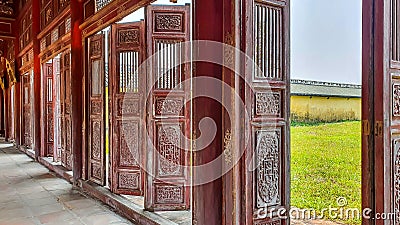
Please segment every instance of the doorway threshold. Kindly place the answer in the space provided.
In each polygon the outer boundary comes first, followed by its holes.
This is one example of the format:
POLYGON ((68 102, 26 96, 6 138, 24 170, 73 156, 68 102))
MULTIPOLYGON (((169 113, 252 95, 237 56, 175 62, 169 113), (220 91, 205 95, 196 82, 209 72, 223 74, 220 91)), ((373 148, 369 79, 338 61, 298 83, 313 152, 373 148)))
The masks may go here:
MULTIPOLYGON (((118 195, 113 193, 108 189, 102 186, 96 184, 90 181, 79 180, 77 184, 81 189, 85 193, 92 197, 98 199, 112 208, 122 215, 136 224, 157 225, 172 225, 191 224, 189 223, 181 223, 178 221, 171 220, 174 218, 172 213, 168 216, 164 215, 172 212, 169 212, 152 212, 144 210, 144 207, 139 204, 141 204, 139 199, 132 201, 123 196, 118 195)), ((180 212, 181 214, 186 212, 186 215, 190 214, 188 210, 183 212, 180 212)))

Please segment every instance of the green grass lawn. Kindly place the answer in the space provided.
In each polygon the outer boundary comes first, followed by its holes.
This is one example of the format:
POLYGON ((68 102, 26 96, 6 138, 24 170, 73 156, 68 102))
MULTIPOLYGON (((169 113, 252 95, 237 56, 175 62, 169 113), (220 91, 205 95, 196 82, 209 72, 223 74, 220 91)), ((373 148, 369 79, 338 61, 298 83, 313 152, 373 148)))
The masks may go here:
MULTIPOLYGON (((348 203, 346 207, 351 208, 357 208, 361 209, 361 122, 344 122, 309 126, 292 126, 291 132, 291 205, 302 209, 313 208, 318 211, 329 206, 337 207, 337 199, 340 197, 345 197, 348 203)), ((361 224, 360 220, 341 221, 350 224, 361 224)))

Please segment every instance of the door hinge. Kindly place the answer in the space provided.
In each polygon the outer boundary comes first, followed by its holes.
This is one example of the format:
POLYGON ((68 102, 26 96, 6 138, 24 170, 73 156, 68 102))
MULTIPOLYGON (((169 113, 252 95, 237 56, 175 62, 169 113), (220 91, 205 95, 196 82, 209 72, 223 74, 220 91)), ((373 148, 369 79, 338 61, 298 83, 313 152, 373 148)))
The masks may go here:
POLYGON ((366 136, 370 135, 371 129, 370 124, 368 120, 363 120, 362 123, 362 131, 363 135, 368 135, 366 136))
POLYGON ((375 132, 375 136, 382 137, 383 135, 383 122, 381 121, 377 121, 375 124, 375 129, 374 127, 375 132))

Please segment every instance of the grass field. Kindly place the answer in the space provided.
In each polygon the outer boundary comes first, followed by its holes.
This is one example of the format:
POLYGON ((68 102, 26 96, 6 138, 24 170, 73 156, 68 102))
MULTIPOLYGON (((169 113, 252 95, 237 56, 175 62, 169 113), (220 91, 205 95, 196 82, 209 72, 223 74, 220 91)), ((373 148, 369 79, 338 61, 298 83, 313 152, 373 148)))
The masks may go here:
MULTIPOLYGON (((291 205, 303 209, 313 208, 319 211, 324 208, 333 207, 338 207, 337 200, 340 196, 346 198, 348 204, 344 208, 361 208, 361 126, 360 122, 345 122, 341 123, 324 124, 309 126, 292 126, 291 131, 291 205)), ((342 222, 349 224, 360 224, 360 220, 347 220, 342 222)))

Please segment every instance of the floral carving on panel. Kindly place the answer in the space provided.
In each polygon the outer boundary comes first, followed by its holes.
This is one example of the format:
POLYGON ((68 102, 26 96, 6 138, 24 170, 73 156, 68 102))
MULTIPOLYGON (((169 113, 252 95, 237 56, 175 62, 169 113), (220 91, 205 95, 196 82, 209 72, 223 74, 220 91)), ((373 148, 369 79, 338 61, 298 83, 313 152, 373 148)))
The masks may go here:
POLYGON ((6 16, 12 16, 14 14, 13 3, 14 5, 13 0, 0 0, 0 17, 1 15, 6 16))
POLYGON ((96 160, 101 160, 101 138, 102 140, 101 133, 101 124, 99 121, 96 121, 92 122, 92 141, 91 139, 92 144, 91 149, 92 147, 92 155, 91 157, 96 160))
POLYGON ((394 154, 393 152, 394 158, 393 169, 394 173, 393 178, 394 185, 393 189, 394 193, 394 209, 396 216, 395 221, 396 219, 395 224, 400 224, 400 139, 397 139, 393 141, 393 148, 394 154))
POLYGON ((137 122, 118 122, 118 128, 116 129, 120 129, 119 139, 120 143, 120 151, 119 155, 120 159, 120 166, 133 166, 138 165, 139 155, 139 126, 137 122))
POLYGON ((100 101, 92 101, 91 108, 91 113, 95 115, 97 115, 101 114, 102 110, 102 102, 100 101))
POLYGON ((181 99, 162 99, 158 98, 157 100, 156 98, 156 114, 159 115, 163 116, 164 115, 181 115, 181 111, 183 107, 183 100, 181 99))
POLYGON ((119 30, 118 33, 118 42, 121 44, 132 44, 139 45, 140 41, 140 34, 138 29, 128 29, 124 30, 119 30))
POLYGON ((159 176, 172 176, 181 175, 181 153, 180 149, 181 141, 180 136, 181 130, 179 125, 160 125, 158 128, 158 151, 159 155, 158 166, 158 172, 159 176))
POLYGON ((119 188, 126 189, 138 189, 139 187, 140 179, 140 175, 137 173, 119 173, 118 186, 119 188))
POLYGON ((256 94, 256 115, 263 116, 269 116, 280 115, 281 109, 280 110, 281 100, 281 96, 279 92, 259 92, 257 93, 256 94))
POLYGON ((156 203, 181 203, 185 200, 184 199, 183 187, 173 186, 156 186, 155 193, 156 191, 156 203))
POLYGON ((256 177, 257 203, 257 207, 261 208, 279 204, 280 202, 280 155, 280 132, 272 130, 261 130, 256 132, 257 137, 256 152, 257 156, 256 157, 257 162, 256 177))
POLYGON ((92 177, 93 177, 100 180, 102 179, 102 174, 100 165, 96 164, 97 163, 92 163, 91 168, 91 173, 92 177))
POLYGON ((119 99, 118 102, 118 114, 119 116, 126 115, 139 115, 139 100, 133 99, 119 99))
POLYGON ((156 12, 155 17, 155 28, 157 32, 164 31, 182 31, 183 29, 183 15, 181 14, 157 14, 156 12))
POLYGON ((94 56, 101 55, 102 50, 101 46, 101 42, 102 41, 99 40, 91 42, 90 53, 91 51, 91 56, 94 56))
POLYGON ((392 95, 393 101, 393 116, 400 116, 400 84, 393 84, 393 97, 392 95))

